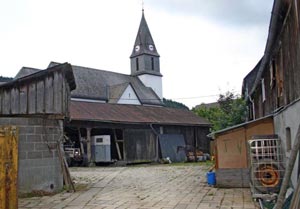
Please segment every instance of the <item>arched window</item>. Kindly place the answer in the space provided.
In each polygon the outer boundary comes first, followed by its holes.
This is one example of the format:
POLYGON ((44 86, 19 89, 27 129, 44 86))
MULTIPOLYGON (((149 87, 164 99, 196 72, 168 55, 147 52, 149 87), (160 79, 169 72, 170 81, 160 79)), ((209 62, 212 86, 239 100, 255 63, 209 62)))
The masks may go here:
POLYGON ((137 57, 136 60, 136 71, 139 71, 139 61, 137 57))
POLYGON ((154 70, 154 59, 155 58, 151 57, 151 69, 154 70))

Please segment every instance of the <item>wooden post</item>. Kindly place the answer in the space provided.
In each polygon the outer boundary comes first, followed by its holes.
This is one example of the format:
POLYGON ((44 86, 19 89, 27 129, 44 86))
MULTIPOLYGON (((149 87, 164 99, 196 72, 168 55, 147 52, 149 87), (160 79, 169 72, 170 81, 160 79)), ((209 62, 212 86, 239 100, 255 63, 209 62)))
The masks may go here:
POLYGON ((12 126, 8 127, 0 126, 0 145, 1 149, 0 158, 0 180, 1 184, 0 189, 0 209, 9 209, 18 208, 18 190, 17 186, 18 176, 18 138, 19 136, 17 127, 12 126))
POLYGON ((125 142, 126 144, 124 137, 124 129, 122 129, 122 133, 123 145, 123 160, 126 161, 126 149, 125 142))
POLYGON ((119 146, 117 137, 116 133, 116 129, 113 129, 114 140, 116 147, 119 160, 122 160, 122 158, 119 146))
POLYGON ((83 142, 81 135, 80 128, 78 128, 78 133, 80 145, 81 150, 81 154, 84 155, 85 154, 83 142))
POLYGON ((91 128, 86 128, 87 134, 87 156, 88 164, 90 165, 92 164, 91 159, 91 128))

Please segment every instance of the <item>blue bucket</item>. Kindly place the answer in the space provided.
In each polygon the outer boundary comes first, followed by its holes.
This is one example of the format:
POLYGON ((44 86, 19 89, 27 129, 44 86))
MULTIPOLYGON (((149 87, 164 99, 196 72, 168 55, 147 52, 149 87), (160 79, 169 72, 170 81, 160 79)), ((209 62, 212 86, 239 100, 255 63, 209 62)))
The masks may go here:
POLYGON ((207 180, 208 185, 216 185, 216 179, 215 172, 209 172, 206 174, 207 180))

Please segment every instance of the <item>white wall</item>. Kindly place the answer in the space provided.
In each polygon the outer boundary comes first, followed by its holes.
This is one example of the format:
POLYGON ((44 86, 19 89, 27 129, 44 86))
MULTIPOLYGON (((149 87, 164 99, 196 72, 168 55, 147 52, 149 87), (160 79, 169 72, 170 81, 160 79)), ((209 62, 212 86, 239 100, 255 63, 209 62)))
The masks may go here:
MULTIPOLYGON (((298 101, 293 104, 289 106, 285 109, 281 111, 277 114, 274 117, 274 124, 275 132, 280 138, 282 140, 284 156, 285 156, 286 160, 290 157, 290 151, 286 151, 286 128, 290 127, 291 133, 291 147, 293 147, 295 139, 299 124, 300 124, 300 116, 299 118, 300 112, 300 101, 298 101)), ((297 182, 298 168, 298 162, 299 156, 297 156, 292 174, 292 183, 295 188, 297 182)))
POLYGON ((118 104, 128 104, 141 105, 141 104, 136 94, 131 86, 132 85, 128 85, 127 87, 118 101, 118 104))
POLYGON ((162 77, 160 76, 151 75, 147 74, 143 74, 138 76, 140 80, 144 83, 145 86, 150 87, 152 88, 157 95, 161 100, 163 99, 162 84, 162 77))

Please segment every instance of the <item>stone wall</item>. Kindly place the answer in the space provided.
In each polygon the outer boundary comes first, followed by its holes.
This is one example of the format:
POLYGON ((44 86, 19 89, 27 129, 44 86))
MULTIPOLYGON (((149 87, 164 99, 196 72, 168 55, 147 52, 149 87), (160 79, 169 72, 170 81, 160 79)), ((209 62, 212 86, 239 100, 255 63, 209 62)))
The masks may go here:
POLYGON ((19 117, 17 118, 0 118, 0 125, 16 125, 19 129, 19 145, 18 147, 19 151, 18 182, 18 186, 19 194, 34 192, 56 192, 62 189, 63 183, 63 179, 60 164, 58 157, 56 144, 62 135, 63 131, 63 127, 60 127, 59 120, 53 120, 38 118, 24 118, 19 117))
MULTIPOLYGON (((285 159, 285 163, 289 159, 291 150, 294 144, 297 132, 300 122, 299 114, 300 106, 300 101, 299 99, 282 110, 274 115, 274 122, 275 134, 277 134, 281 140, 282 142, 283 150, 283 154, 285 159), (290 139, 287 139, 287 129, 291 130, 290 131, 290 139), (290 148, 287 148, 287 141, 290 140, 290 148)), ((295 188, 298 178, 298 174, 300 173, 299 162, 299 153, 298 155, 295 162, 295 163, 291 178, 291 182, 295 188)))

